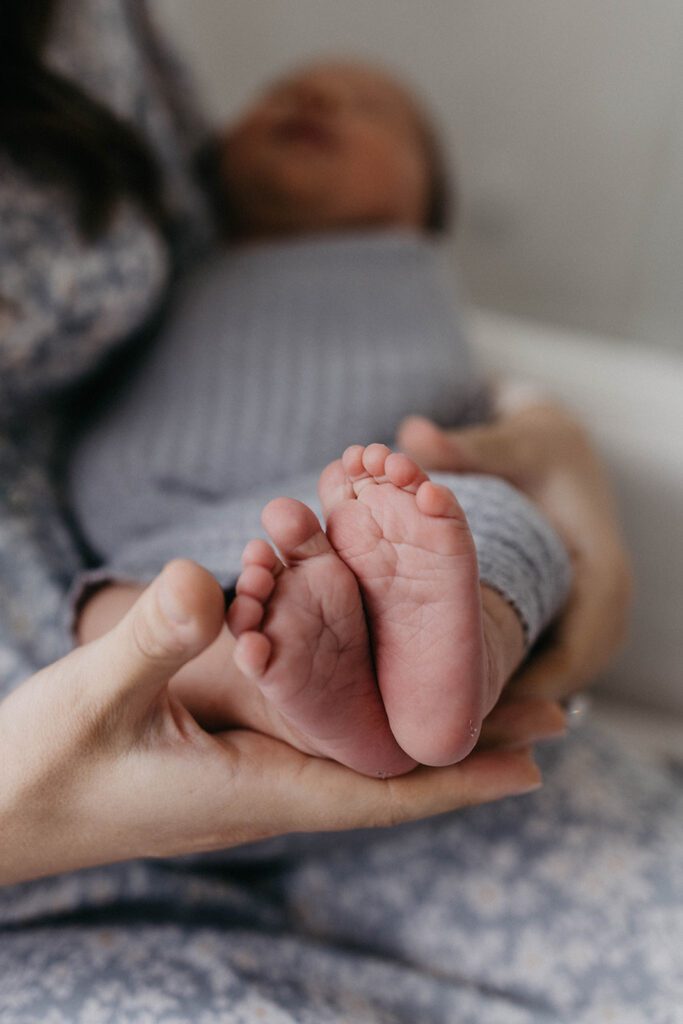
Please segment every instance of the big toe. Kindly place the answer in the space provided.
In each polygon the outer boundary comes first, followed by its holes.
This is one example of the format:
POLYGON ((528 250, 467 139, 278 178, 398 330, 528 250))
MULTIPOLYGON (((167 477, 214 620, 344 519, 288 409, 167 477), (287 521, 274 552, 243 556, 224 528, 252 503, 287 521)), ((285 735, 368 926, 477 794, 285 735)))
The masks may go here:
POLYGON ((332 549, 326 536, 323 532, 317 517, 310 508, 295 499, 283 497, 272 500, 267 504, 262 513, 261 520, 264 527, 279 550, 285 561, 290 564, 323 554, 329 553, 332 549))

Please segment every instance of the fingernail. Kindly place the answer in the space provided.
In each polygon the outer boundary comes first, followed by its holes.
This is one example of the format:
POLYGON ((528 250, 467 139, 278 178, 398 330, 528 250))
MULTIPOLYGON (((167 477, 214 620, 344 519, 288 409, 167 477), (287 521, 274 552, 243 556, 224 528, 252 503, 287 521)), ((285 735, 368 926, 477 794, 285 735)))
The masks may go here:
POLYGON ((177 595, 166 580, 162 579, 159 584, 158 597, 159 605, 163 613, 168 620, 177 625, 186 625, 190 620, 190 616, 177 595))
POLYGON ((551 726, 549 725, 544 728, 540 728, 527 736, 524 741, 524 745, 535 744, 540 742, 560 740, 566 738, 568 730, 566 724, 551 726))
POLYGON ((533 782, 526 785, 522 788, 517 788, 512 795, 523 795, 534 792, 542 788, 543 784, 542 778, 538 780, 533 782))
POLYGON ((522 795, 533 792, 541 788, 543 784, 543 779, 539 768, 535 760, 533 760, 532 748, 527 747, 522 753, 526 755, 527 758, 531 760, 531 768, 533 772, 533 777, 523 784, 516 787, 513 795, 522 795))
POLYGON ((568 729, 565 725, 564 727, 558 728, 552 730, 548 729, 531 738, 534 743, 539 742, 557 740, 566 738, 568 733, 568 729))

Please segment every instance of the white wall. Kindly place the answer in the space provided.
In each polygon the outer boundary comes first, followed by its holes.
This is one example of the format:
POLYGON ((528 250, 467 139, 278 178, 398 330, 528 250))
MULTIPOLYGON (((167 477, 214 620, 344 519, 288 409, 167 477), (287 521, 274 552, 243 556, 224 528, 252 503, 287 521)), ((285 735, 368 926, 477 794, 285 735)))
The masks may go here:
POLYGON ((682 621, 683 569, 683 353, 649 350, 637 344, 630 345, 479 311, 470 321, 471 333, 484 366, 492 371, 530 381, 574 410, 581 422, 586 425, 608 466, 619 503, 620 516, 635 575, 635 597, 629 639, 623 651, 602 678, 603 687, 614 696, 676 713, 683 717, 682 621))
POLYGON ((212 114, 229 117, 254 87, 284 66, 320 51, 349 52, 381 57, 418 83, 438 114, 458 167, 465 202, 460 230, 461 262, 471 295, 481 305, 608 333, 683 346, 683 292, 680 269, 683 251, 683 2, 676 0, 407 0, 154 0, 157 11, 191 61, 212 114))

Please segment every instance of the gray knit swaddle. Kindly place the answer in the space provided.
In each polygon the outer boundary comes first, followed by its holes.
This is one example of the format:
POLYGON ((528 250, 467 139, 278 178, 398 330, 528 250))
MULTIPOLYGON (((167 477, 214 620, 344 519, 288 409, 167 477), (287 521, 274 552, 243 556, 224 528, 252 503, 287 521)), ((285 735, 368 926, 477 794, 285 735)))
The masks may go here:
MULTIPOLYGON (((265 502, 281 493, 300 498, 319 511, 315 487, 320 470, 352 443, 391 442, 402 417, 418 411, 447 426, 479 422, 486 414, 486 391, 460 329, 441 252, 432 242, 408 232, 391 231, 316 237, 228 249, 207 260, 182 287, 166 328, 123 392, 79 442, 70 467, 71 501, 87 540, 106 565, 95 577, 151 578, 171 557, 191 557, 208 567, 225 586, 239 574, 241 549, 250 537, 262 534, 258 517, 265 502)), ((529 502, 508 485, 494 478, 431 474, 454 489, 464 508, 475 536, 482 580, 502 592, 521 613, 531 643, 567 596, 569 561, 557 536, 529 502)))

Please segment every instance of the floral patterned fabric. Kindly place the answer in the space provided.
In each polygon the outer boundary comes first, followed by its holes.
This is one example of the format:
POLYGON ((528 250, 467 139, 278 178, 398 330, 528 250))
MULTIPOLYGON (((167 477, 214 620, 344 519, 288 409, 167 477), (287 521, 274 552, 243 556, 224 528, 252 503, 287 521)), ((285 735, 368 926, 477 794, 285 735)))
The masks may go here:
MULTIPOLYGON (((108 866, 0 889, 0 1021, 4 1024, 344 1024, 680 1024, 683 1020, 683 809, 679 781, 663 767, 648 767, 595 732, 587 731, 544 750, 547 786, 531 796, 391 830, 332 836, 290 837, 219 854, 108 866)), ((187 158, 200 131, 174 99, 175 70, 140 20, 138 0, 72 0, 64 3, 51 50, 54 62, 138 124, 159 152, 167 171, 169 203, 177 214, 179 250, 170 254, 138 212, 123 206, 107 237, 86 249, 76 233, 69 197, 28 178, 5 160, 0 170, 0 695, 67 649, 64 593, 79 561, 51 483, 50 467, 60 396, 139 330, 158 306, 176 260, 187 259, 207 235, 201 204, 188 179, 187 158)))
POLYGON ((62 521, 50 472, 62 397, 137 333, 161 303, 173 268, 203 249, 209 236, 207 216, 188 169, 190 159, 206 129, 187 107, 187 90, 176 66, 151 33, 134 0, 70 0, 62 3, 48 51, 49 62, 133 122, 153 146, 165 170, 166 202, 174 224, 175 249, 171 252, 139 210, 122 203, 108 233, 95 244, 85 244, 77 230, 73 199, 60 188, 32 179, 0 154, 0 696, 37 667, 63 655, 70 648, 65 592, 79 565, 76 550, 62 521))

